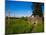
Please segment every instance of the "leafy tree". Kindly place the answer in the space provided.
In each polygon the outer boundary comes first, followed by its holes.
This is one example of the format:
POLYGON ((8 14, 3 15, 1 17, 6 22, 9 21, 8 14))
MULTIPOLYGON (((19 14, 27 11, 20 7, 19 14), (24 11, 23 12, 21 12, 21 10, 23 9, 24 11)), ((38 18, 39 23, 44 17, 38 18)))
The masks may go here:
POLYGON ((23 16, 19 19, 22 19, 26 21, 27 21, 28 17, 27 16, 25 17, 23 16))
POLYGON ((33 3, 33 7, 34 7, 33 11, 33 15, 36 16, 37 15, 41 17, 43 16, 42 9, 41 5, 42 7, 42 3, 33 3))

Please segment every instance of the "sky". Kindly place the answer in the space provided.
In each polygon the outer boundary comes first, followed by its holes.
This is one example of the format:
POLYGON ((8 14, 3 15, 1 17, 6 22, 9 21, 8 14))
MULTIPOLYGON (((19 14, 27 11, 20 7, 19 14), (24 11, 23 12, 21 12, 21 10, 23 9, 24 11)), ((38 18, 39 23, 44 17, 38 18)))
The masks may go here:
MULTIPOLYGON (((13 1, 9 0, 11 1, 7 1, 5 2, 6 6, 5 4, 6 9, 5 7, 6 12, 6 16, 8 16, 8 11, 10 11, 10 16, 12 16, 13 18, 15 12, 15 17, 19 17, 26 16, 31 16, 32 14, 33 9, 33 5, 32 2, 28 2, 20 1, 13 1)), ((45 6, 42 6, 42 11, 44 7, 45 6)))

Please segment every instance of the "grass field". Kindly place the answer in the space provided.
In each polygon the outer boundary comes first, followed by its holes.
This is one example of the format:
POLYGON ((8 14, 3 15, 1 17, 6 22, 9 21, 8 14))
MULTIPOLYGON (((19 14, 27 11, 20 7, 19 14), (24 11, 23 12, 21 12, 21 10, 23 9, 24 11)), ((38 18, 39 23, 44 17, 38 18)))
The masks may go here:
POLYGON ((43 32, 44 30, 44 24, 40 23, 38 23, 36 27, 32 28, 32 27, 31 23, 28 23, 28 21, 24 19, 6 19, 6 27, 5 25, 6 29, 6 34, 11 34, 24 33, 32 33, 32 31, 37 32, 43 32))

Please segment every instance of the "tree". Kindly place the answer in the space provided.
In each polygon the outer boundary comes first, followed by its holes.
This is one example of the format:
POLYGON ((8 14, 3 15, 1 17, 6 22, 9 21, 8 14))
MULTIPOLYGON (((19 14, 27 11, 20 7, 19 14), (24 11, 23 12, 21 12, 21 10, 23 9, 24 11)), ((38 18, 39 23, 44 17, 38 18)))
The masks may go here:
POLYGON ((34 1, 33 5, 34 9, 33 10, 33 15, 36 16, 37 15, 41 17, 43 16, 42 9, 41 5, 42 7, 42 3, 35 3, 34 1))

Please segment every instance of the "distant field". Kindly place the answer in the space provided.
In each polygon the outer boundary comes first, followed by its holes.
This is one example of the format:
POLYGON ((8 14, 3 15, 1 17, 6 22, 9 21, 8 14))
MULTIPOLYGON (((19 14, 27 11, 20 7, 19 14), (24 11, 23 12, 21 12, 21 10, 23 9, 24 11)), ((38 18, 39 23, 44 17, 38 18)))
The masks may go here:
MULTIPOLYGON (((11 34, 12 32, 12 34, 23 33, 31 33, 32 31, 37 32, 43 32, 44 30, 44 24, 40 24, 38 23, 36 27, 33 28, 36 30, 33 30, 31 23, 28 23, 28 21, 24 19, 6 19, 6 32, 7 34, 11 34)), ((33 21, 32 20, 32 22, 33 22, 33 21)))

